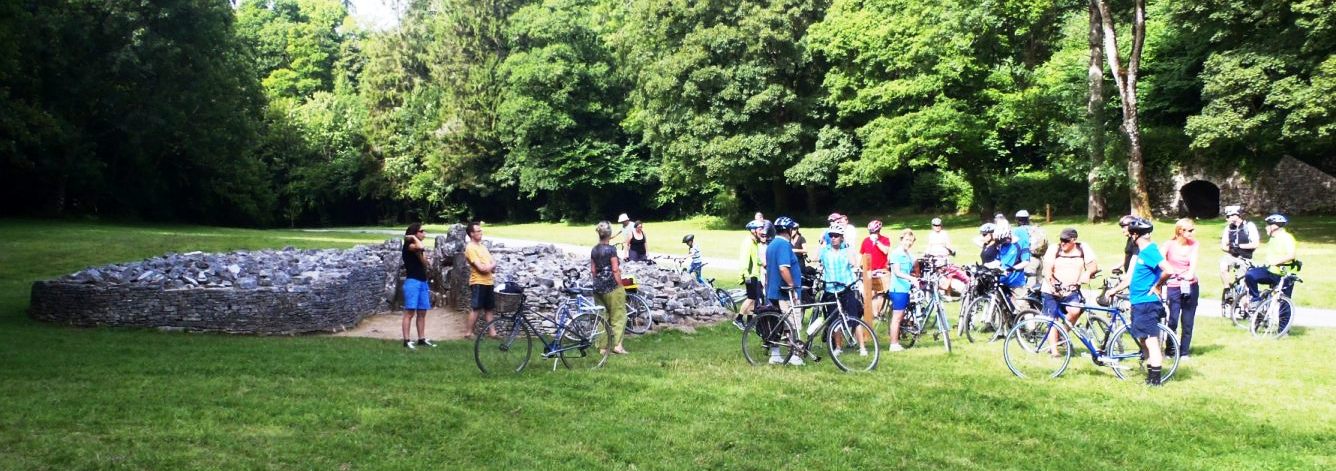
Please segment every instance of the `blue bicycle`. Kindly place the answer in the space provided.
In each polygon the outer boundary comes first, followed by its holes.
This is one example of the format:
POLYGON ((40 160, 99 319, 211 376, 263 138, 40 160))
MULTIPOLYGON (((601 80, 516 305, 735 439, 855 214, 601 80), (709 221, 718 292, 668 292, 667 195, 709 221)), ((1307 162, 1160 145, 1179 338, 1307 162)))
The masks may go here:
MULTIPOLYGON (((1143 377, 1146 373, 1145 364, 1149 354, 1146 345, 1133 337, 1127 317, 1119 306, 1107 307, 1097 305, 1081 304, 1076 306, 1084 310, 1109 314, 1109 323, 1098 322, 1075 326, 1063 316, 1033 315, 1020 319, 1007 335, 1003 347, 1004 361, 1013 374, 1021 378, 1058 377, 1064 373, 1070 362, 1072 354, 1072 334, 1084 345, 1093 364, 1098 367, 1109 367, 1119 379, 1143 377), (1101 324, 1107 331, 1095 332, 1090 329, 1101 324), (1104 334, 1105 340, 1100 344, 1099 335, 1104 334)), ((1161 382, 1168 381, 1177 369, 1180 357, 1178 336, 1161 322, 1158 326, 1159 346, 1163 354, 1161 382)))
POLYGON ((491 322, 483 332, 497 332, 497 336, 479 335, 475 341, 474 354, 476 364, 483 373, 518 373, 527 366, 533 354, 535 336, 541 345, 541 358, 553 360, 553 370, 562 365, 569 369, 595 369, 604 365, 612 346, 611 326, 601 314, 604 309, 600 306, 582 304, 570 309, 559 309, 556 318, 530 312, 525 303, 526 297, 522 291, 508 295, 520 296, 517 310, 511 315, 500 315, 491 322))

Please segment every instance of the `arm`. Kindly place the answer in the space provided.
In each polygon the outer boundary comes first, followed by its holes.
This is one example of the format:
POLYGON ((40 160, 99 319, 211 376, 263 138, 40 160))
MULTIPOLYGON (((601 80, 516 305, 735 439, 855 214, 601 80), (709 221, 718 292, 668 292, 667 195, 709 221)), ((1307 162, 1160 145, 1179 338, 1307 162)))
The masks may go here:
POLYGON ((791 267, 788 265, 781 265, 779 268, 779 272, 784 283, 786 287, 796 287, 791 273, 791 267))
MULTIPOLYGON (((1117 293, 1125 290, 1129 287, 1132 276, 1129 272, 1121 278, 1118 285, 1109 290, 1109 294, 1117 293)), ((1134 255, 1126 258, 1129 264, 1126 266, 1133 266, 1136 262, 1137 256, 1134 255)))
POLYGON ((1057 293, 1053 284, 1056 272, 1056 257, 1058 245, 1050 245, 1043 258, 1043 264, 1041 278, 1043 289, 1051 293, 1057 293))
POLYGON ((616 281, 620 284, 622 278, 622 274, 620 270, 620 257, 615 256, 611 258, 611 267, 615 282, 616 281))
POLYGON ((1199 257, 1199 252, 1200 244, 1192 244, 1189 249, 1189 262, 1187 270, 1180 274, 1180 278, 1187 280, 1191 280, 1196 279, 1199 257))
POLYGON ((1157 266, 1161 271, 1160 275, 1152 289, 1152 291, 1158 295, 1162 295, 1163 291, 1162 290, 1163 286, 1170 277, 1171 275, 1171 268, 1167 260, 1162 260, 1157 266))

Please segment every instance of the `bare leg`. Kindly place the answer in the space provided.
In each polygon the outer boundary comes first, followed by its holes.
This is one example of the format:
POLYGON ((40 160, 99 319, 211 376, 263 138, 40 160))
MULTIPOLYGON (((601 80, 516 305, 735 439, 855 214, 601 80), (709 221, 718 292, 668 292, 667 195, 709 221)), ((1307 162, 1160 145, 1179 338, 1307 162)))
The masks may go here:
POLYGON ((402 319, 402 338, 405 340, 410 340, 411 329, 412 321, 415 311, 413 310, 405 310, 402 319))
MULTIPOLYGON (((474 332, 476 328, 476 324, 478 319, 478 310, 474 309, 471 309, 468 315, 466 327, 467 331, 465 335, 465 339, 472 339, 474 336, 474 332)), ((489 312, 486 318, 490 321, 490 314, 489 312)))
POLYGON ((492 337, 497 337, 498 335, 494 326, 491 325, 491 323, 494 319, 494 310, 483 310, 485 320, 491 328, 486 334, 492 337))
POLYGON ((904 310, 895 310, 893 313, 890 325, 889 334, 889 339, 890 344, 895 345, 899 344, 898 338, 900 333, 900 326, 904 316, 905 312, 904 310))
POLYGON ((418 333, 419 335, 419 339, 423 339, 427 338, 425 333, 426 317, 427 310, 418 310, 416 314, 417 326, 418 333))

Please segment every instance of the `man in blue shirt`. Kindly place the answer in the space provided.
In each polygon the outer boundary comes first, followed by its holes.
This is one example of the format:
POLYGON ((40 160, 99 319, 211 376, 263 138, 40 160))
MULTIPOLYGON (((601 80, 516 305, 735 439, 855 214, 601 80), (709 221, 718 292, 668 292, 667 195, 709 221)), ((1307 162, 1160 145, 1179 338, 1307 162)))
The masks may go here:
POLYGON ((1132 305, 1130 332, 1138 341, 1146 354, 1147 384, 1153 386, 1159 386, 1165 345, 1161 345, 1159 323, 1164 311, 1158 292, 1170 276, 1170 268, 1156 244, 1152 242, 1149 235, 1153 230, 1153 224, 1148 220, 1138 217, 1130 219, 1125 227, 1137 246, 1138 252, 1130 261, 1131 276, 1112 292, 1117 292, 1128 288, 1129 300, 1132 305))
MULTIPOLYGON (((801 265, 792 247, 791 240, 793 230, 799 225, 789 217, 779 217, 774 224, 777 237, 766 246, 766 297, 769 302, 776 305, 788 315, 793 325, 800 329, 802 328, 802 317, 800 309, 790 309, 792 304, 791 300, 801 299, 801 265)), ((779 348, 773 347, 771 353, 771 361, 775 362, 779 348)), ((803 364, 802 358, 795 356, 790 360, 791 364, 803 364)))

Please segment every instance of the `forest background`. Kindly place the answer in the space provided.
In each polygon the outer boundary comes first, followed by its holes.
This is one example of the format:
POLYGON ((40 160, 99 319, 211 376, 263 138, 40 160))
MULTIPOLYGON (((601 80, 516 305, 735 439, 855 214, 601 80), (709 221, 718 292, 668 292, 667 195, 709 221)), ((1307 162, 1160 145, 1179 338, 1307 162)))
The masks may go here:
MULTIPOLYGON (((1049 205, 1060 214, 1086 214, 1089 191, 1104 195, 1114 215, 1128 207, 1127 140, 1120 132, 1120 97, 1106 69, 1102 84, 1089 83, 1091 1, 863 0, 403 0, 399 22, 383 30, 360 29, 341 0, 23 0, 0 3, 0 208, 0 215, 66 215, 253 226, 369 224, 471 217, 512 220, 587 220, 627 211, 646 219, 708 214, 746 218, 756 208, 806 214, 896 208, 964 214, 1049 205), (1093 89, 1103 105, 1087 110, 1093 89)), ((1150 1, 1138 93, 1146 165, 1153 173, 1184 161, 1255 172, 1287 154, 1336 174, 1336 4, 1322 0, 1150 1)), ((1130 23, 1133 1, 1111 1, 1121 35, 1130 23)))

